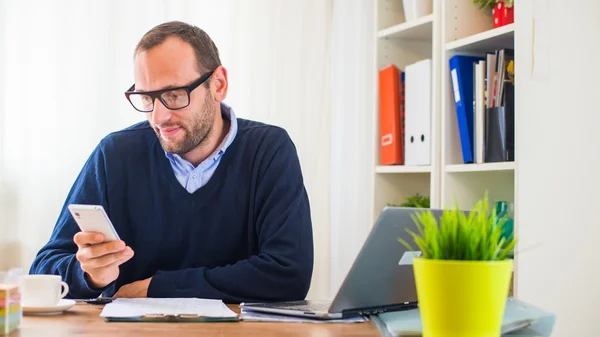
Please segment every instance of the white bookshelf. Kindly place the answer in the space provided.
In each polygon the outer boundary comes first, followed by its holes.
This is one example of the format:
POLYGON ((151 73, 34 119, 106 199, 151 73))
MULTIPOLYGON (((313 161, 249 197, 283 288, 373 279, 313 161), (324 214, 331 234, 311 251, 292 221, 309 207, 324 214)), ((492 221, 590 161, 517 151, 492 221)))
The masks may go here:
MULTIPOLYGON (((485 12, 468 0, 447 0, 442 2, 441 34, 444 47, 442 52, 441 91, 442 95, 441 116, 442 129, 441 134, 441 161, 443 165, 441 172, 441 206, 451 206, 456 200, 462 208, 472 208, 476 200, 475 196, 482 196, 488 189, 490 196, 491 202, 501 199, 515 204, 515 173, 517 169, 517 162, 511 162, 472 164, 463 164, 462 153, 458 130, 455 105, 453 96, 448 62, 451 57, 458 54, 484 56, 486 52, 492 52, 497 49, 508 48, 514 48, 515 23, 497 28, 492 27, 491 12, 485 12)), ((515 117, 519 113, 515 106, 515 117)), ((515 149, 517 143, 515 138, 515 149)))
POLYGON ((430 41, 432 36, 433 28, 433 13, 410 22, 405 22, 380 30, 377 35, 379 39, 387 39, 410 40, 415 40, 430 41))
MULTIPOLYGON (((374 165, 374 193, 373 218, 377 217, 386 204, 402 202, 405 197, 418 193, 430 196, 432 208, 452 207, 457 204, 464 209, 470 209, 488 190, 490 203, 500 200, 507 201, 513 205, 513 214, 516 232, 518 225, 518 199, 515 193, 518 180, 518 140, 515 136, 515 161, 511 162, 473 164, 464 164, 458 130, 455 106, 448 62, 451 57, 458 54, 483 56, 498 49, 513 48, 517 26, 512 24, 492 29, 492 13, 481 9, 470 0, 433 0, 433 13, 411 22, 405 22, 401 0, 376 0, 376 16, 374 33, 376 37, 375 60, 375 79, 379 70, 393 62, 402 71, 406 65, 427 58, 432 58, 431 165, 423 167, 379 166, 379 146, 378 95, 375 95, 375 105, 373 110, 374 122, 371 132, 375 148, 374 165)), ((520 111, 515 105, 515 135, 520 111)), ((513 295, 518 289, 513 283, 513 295)), ((516 68, 520 63, 515 59, 516 68)))
POLYGON ((431 173, 431 166, 416 166, 394 165, 380 165, 375 167, 375 173, 384 174, 408 173, 431 173))
MULTIPOLYGON (((485 56, 485 52, 493 52, 498 49, 514 48, 516 23, 493 29, 492 12, 482 10, 470 0, 433 0, 441 2, 442 12, 441 21, 441 41, 443 46, 441 60, 441 125, 441 160, 442 164, 440 193, 442 207, 451 207, 457 203, 461 208, 470 209, 488 190, 490 203, 500 200, 512 203, 515 232, 518 225, 518 201, 515 193, 518 173, 518 159, 516 155, 514 162, 502 162, 475 164, 464 164, 458 130, 454 97, 452 90, 449 66, 449 58, 459 54, 466 55, 485 56)), ((517 264, 511 287, 513 295, 517 296, 516 276, 517 264)), ((515 135, 519 112, 515 104, 515 135)), ((514 138, 515 154, 518 152, 518 139, 514 138)))
POLYGON ((433 12, 429 14, 411 21, 406 21, 401 0, 375 0, 375 7, 376 16, 374 33, 376 37, 375 65, 376 71, 374 75, 377 79, 379 70, 391 64, 395 65, 399 70, 403 71, 407 65, 426 59, 432 59, 432 83, 431 102, 432 106, 431 125, 431 164, 426 166, 407 166, 401 165, 381 166, 379 158, 379 112, 378 99, 376 99, 373 111, 374 122, 371 131, 375 153, 373 165, 374 177, 374 189, 373 219, 377 218, 384 206, 403 202, 405 198, 417 194, 430 196, 432 206, 440 206, 440 142, 439 89, 439 72, 441 50, 442 46, 439 32, 440 16, 440 1, 434 1, 433 12))
POLYGON ((505 26, 489 30, 463 38, 452 42, 446 43, 445 48, 447 51, 462 52, 485 52, 491 50, 503 48, 513 48, 514 44, 514 24, 510 24, 505 26))
POLYGON ((461 164, 445 165, 445 172, 449 173, 456 172, 481 172, 504 171, 510 171, 515 169, 515 162, 501 162, 499 163, 493 163, 471 164, 461 164))

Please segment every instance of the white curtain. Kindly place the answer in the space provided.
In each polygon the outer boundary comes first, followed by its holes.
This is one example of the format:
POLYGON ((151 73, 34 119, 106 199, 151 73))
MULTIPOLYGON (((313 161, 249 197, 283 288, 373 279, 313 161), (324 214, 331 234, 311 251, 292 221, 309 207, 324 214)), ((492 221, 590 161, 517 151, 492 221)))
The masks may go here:
POLYGON ((376 87, 375 57, 374 8, 373 1, 355 0, 339 0, 334 2, 334 9, 332 35, 332 122, 330 141, 331 141, 331 169, 330 230, 331 270, 330 287, 332 294, 338 289, 355 259, 373 224, 373 171, 375 140, 365 136, 365 129, 374 128, 374 114, 376 87))
POLYGON ((0 4, 0 269, 15 266, 28 268, 37 251, 48 239, 68 191, 86 159, 99 140, 108 133, 144 119, 143 115, 132 109, 122 93, 133 83, 132 54, 138 39, 150 28, 165 21, 182 20, 203 28, 213 39, 220 50, 222 62, 230 73, 230 87, 227 101, 239 116, 279 125, 287 129, 297 146, 311 204, 315 241, 315 268, 309 298, 327 298, 329 294, 329 151, 331 119, 330 108, 330 44, 333 0, 298 0, 210 1, 188 0, 84 1, 78 0, 46 1, 2 0, 0 4))

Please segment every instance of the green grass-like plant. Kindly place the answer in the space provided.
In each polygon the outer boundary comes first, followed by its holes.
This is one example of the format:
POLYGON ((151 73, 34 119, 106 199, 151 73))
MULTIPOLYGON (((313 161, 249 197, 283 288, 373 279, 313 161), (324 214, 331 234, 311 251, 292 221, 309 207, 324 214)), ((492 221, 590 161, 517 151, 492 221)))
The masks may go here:
POLYGON ((388 204, 388 206, 399 206, 403 207, 424 208, 430 208, 430 198, 429 196, 425 196, 418 193, 415 195, 406 197, 405 201, 400 204, 388 204))
POLYGON ((400 205, 404 207, 426 208, 430 208, 430 197, 428 196, 424 196, 417 193, 416 195, 407 197, 405 202, 400 205))
POLYGON ((480 7, 480 9, 486 8, 493 8, 496 4, 500 2, 504 2, 506 7, 512 7, 514 4, 514 0, 473 0, 473 4, 478 4, 480 7))
MULTIPOLYGON (((507 219, 506 216, 499 217, 495 212, 488 216, 488 196, 486 191, 484 198, 478 202, 467 216, 457 205, 452 209, 445 209, 439 219, 439 223, 431 210, 419 210, 411 215, 417 228, 417 232, 407 229, 421 252, 422 257, 426 259, 449 260, 495 261, 504 260, 511 257, 516 241, 513 234, 507 238, 502 236, 502 228, 507 219)), ((415 251, 411 244, 400 238, 397 240, 410 250, 415 251)))

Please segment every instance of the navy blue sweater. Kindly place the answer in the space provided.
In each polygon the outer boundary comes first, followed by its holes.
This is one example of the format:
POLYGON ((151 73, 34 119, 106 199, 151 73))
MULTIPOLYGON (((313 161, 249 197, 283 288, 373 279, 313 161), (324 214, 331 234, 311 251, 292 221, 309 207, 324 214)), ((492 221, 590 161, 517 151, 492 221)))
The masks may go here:
POLYGON ((227 302, 296 300, 305 298, 310 284, 313 267, 313 240, 309 204, 295 147, 285 130, 277 127, 238 118, 239 128, 235 140, 224 154, 214 174, 207 184, 191 195, 177 180, 156 135, 146 121, 109 135, 100 142, 87 161, 69 193, 48 243, 40 250, 31 267, 30 273, 60 274, 70 287, 69 298, 97 297, 102 291, 105 296, 112 296, 122 285, 152 277, 148 292, 148 297, 192 297, 221 299, 227 302), (101 289, 94 289, 87 283, 75 255, 77 249, 72 237, 80 230, 66 207, 70 203, 103 205, 122 240, 135 251, 134 258, 120 266, 120 275, 116 281, 101 289))

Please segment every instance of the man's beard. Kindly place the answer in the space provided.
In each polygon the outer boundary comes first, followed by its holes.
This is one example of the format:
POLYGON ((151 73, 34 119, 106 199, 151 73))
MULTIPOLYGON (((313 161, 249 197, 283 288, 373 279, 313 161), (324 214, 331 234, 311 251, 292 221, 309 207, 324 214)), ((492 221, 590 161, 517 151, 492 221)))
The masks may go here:
POLYGON ((193 112, 192 118, 187 124, 167 123, 161 126, 162 128, 177 127, 181 127, 181 131, 184 132, 184 138, 180 141, 176 143, 171 140, 164 139, 155 125, 154 130, 164 150, 170 153, 181 155, 189 152, 201 145, 208 139, 212 132, 215 115, 212 103, 212 95, 208 91, 203 106, 200 110, 193 112))

